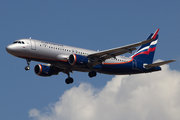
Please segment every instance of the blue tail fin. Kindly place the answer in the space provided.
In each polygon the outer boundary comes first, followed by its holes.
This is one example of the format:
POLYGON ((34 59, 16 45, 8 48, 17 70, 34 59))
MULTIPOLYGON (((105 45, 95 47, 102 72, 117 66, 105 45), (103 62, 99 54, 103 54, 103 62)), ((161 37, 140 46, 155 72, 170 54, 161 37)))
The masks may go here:
POLYGON ((159 28, 154 34, 150 34, 148 38, 147 37, 147 41, 149 39, 153 39, 155 40, 151 42, 143 45, 141 46, 140 47, 135 53, 133 56, 130 56, 134 59, 148 64, 151 64, 153 62, 154 54, 156 49, 156 45, 158 40, 158 36, 157 34, 159 30, 159 28))

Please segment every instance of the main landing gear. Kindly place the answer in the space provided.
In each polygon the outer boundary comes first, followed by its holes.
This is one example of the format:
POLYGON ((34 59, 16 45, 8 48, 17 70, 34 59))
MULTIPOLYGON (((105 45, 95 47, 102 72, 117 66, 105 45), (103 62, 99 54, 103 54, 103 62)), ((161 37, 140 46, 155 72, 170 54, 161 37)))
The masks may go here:
POLYGON ((29 67, 30 63, 31 60, 27 59, 26 58, 27 64, 27 66, 25 68, 26 72, 28 70, 30 70, 30 65, 29 67))
POLYGON ((72 81, 74 81, 72 77, 70 77, 69 71, 65 73, 68 75, 68 78, 65 80, 66 84, 70 84, 74 82, 72 81))
POLYGON ((74 81, 72 77, 68 77, 65 81, 67 85, 68 84, 73 83, 73 81, 74 81))
MULTIPOLYGON (((73 78, 71 77, 70 76, 69 71, 63 73, 66 73, 68 76, 69 77, 65 80, 66 84, 70 84, 74 82, 73 78)), ((97 75, 96 71, 90 71, 92 72, 88 72, 90 73, 88 74, 90 78, 95 77, 97 75)))
MULTIPOLYGON (((66 73, 68 76, 69 77, 65 80, 66 84, 70 84, 74 82, 74 81, 72 77, 70 77, 70 75, 69 71, 67 71, 63 73, 66 73)), ((97 75, 96 71, 90 71, 92 72, 88 72, 90 73, 88 74, 90 78, 95 77, 97 75)))
POLYGON ((88 73, 88 76, 91 78, 96 76, 98 74, 94 71, 92 71, 88 73))

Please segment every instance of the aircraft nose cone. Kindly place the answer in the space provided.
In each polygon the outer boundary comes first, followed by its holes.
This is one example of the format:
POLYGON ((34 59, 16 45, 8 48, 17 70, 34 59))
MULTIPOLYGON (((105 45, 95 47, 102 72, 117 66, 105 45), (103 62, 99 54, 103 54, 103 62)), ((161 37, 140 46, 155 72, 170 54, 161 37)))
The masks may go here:
POLYGON ((6 51, 9 53, 11 50, 11 48, 9 44, 6 48, 6 51))
POLYGON ((10 45, 9 44, 6 48, 6 50, 8 53, 13 54, 14 48, 14 46, 10 45))

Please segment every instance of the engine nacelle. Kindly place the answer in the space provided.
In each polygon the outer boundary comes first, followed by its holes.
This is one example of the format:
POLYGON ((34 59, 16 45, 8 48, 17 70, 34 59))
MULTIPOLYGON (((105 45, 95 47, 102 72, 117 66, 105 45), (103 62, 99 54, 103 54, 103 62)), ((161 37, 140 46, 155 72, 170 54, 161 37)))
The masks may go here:
POLYGON ((40 76, 49 76, 56 75, 59 73, 56 71, 54 71, 52 66, 50 65, 45 65, 39 64, 35 66, 34 69, 35 73, 40 76))
POLYGON ((69 57, 68 61, 70 65, 84 66, 86 66, 88 63, 88 58, 85 56, 75 54, 71 54, 69 57))

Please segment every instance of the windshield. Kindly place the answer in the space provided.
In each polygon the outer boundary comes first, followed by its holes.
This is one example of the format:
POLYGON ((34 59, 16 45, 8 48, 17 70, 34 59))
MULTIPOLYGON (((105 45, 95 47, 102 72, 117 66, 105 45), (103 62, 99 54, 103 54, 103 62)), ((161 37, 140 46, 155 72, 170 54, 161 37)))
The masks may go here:
POLYGON ((18 44, 16 43, 21 44, 26 44, 22 41, 17 41, 13 42, 13 44, 18 44))

